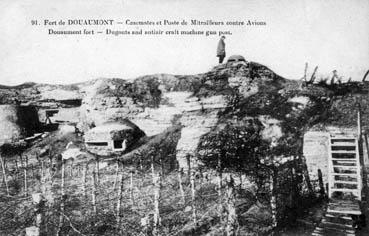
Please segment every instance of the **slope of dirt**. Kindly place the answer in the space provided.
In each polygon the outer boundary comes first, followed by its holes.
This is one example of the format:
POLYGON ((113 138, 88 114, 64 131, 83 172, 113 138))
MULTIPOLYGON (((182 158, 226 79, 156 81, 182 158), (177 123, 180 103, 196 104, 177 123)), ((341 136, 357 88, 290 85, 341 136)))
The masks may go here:
MULTIPOLYGON (((368 109, 367 84, 360 83, 334 84, 305 84, 283 78, 264 66, 253 62, 218 65, 205 74, 186 76, 160 74, 140 77, 132 81, 117 79, 98 79, 71 85, 51 85, 29 84, 13 87, 0 86, 0 103, 15 103, 25 100, 35 101, 67 99, 82 99, 78 120, 83 129, 111 120, 127 118, 134 122, 149 136, 139 141, 132 152, 118 157, 112 156, 104 161, 91 155, 67 162, 66 193, 63 200, 60 195, 61 179, 60 155, 70 140, 84 151, 83 138, 70 134, 54 133, 21 154, 29 158, 29 168, 20 167, 18 153, 6 159, 11 198, 2 193, 0 208, 5 210, 2 234, 19 234, 26 227, 33 225, 33 206, 29 197, 24 197, 24 173, 28 176, 29 192, 41 191, 43 186, 48 189, 50 200, 45 211, 46 219, 43 223, 44 233, 54 235, 58 226, 61 201, 65 203, 65 218, 61 228, 64 234, 75 235, 82 234, 112 235, 121 234, 122 227, 128 235, 138 235, 152 229, 141 226, 144 220, 151 221, 154 210, 152 168, 162 174, 161 205, 162 225, 159 230, 161 235, 219 235, 224 233, 227 212, 226 207, 229 202, 228 189, 224 184, 220 195, 215 181, 217 173, 217 157, 222 155, 224 178, 231 176, 235 179, 235 200, 240 232, 246 235, 270 234, 273 217, 270 205, 271 197, 270 170, 277 174, 276 186, 277 219, 282 225, 296 218, 303 205, 311 199, 303 179, 304 167, 301 157, 303 132, 308 129, 323 127, 327 125, 352 126, 356 124, 355 105, 359 101, 364 112, 368 109), (190 184, 189 163, 196 169, 195 183, 190 184), (117 218, 116 207, 121 192, 122 203, 121 211, 117 218), (119 159, 124 163, 117 175, 115 159, 119 159), (179 178, 183 183, 185 195, 182 203, 179 178), (97 197, 97 212, 93 211, 92 200, 97 197), (193 214, 197 214, 199 225, 193 225, 193 214), (191 187, 196 189, 195 199, 191 199, 191 187), (123 190, 119 191, 119 179, 123 180, 123 190), (84 175, 82 170, 87 163, 88 168, 84 175), (261 146, 263 150, 258 150, 255 145, 261 146), (182 168, 186 173, 178 172, 182 168), (98 159, 100 166, 95 164, 98 159)), ((365 112, 363 119, 366 126, 369 118, 365 112)), ((5 187, 2 183, 1 190, 5 194, 5 187)))

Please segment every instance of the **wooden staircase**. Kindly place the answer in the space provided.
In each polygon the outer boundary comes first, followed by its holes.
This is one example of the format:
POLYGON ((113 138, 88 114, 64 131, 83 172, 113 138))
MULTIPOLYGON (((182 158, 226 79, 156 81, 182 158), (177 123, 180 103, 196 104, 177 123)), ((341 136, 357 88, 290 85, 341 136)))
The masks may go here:
POLYGON ((318 227, 317 226, 312 234, 314 236, 331 235, 338 236, 343 235, 354 236, 355 234, 352 217, 354 215, 362 215, 360 207, 362 184, 359 148, 357 137, 355 135, 345 134, 337 134, 331 133, 329 141, 328 170, 328 193, 329 201, 326 213, 318 227))

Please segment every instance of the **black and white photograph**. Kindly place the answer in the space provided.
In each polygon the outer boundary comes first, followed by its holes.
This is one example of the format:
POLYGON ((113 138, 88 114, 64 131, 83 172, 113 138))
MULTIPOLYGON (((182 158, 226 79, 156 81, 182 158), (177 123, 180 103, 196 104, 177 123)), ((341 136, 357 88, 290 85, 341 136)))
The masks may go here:
POLYGON ((276 236, 369 236, 369 0, 46 0, 0 0, 0 236, 276 236))

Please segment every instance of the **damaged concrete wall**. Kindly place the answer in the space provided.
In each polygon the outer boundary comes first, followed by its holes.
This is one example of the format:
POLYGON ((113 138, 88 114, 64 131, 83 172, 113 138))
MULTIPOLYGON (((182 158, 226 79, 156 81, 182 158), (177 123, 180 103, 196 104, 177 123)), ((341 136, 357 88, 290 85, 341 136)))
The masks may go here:
MULTIPOLYGON (((341 127, 330 126, 326 127, 325 126, 323 131, 308 131, 304 136, 303 154, 304 154, 309 175, 312 186, 315 187, 316 192, 320 191, 319 180, 320 170, 323 183, 326 192, 327 191, 328 175, 328 162, 330 143, 330 137, 339 136, 348 136, 357 138, 357 128, 347 128, 341 127)), ((363 149, 364 160, 367 155, 364 147, 363 149)))
POLYGON ((0 105, 0 143, 12 142, 28 136, 31 136, 40 129, 40 124, 37 111, 35 107, 31 106, 6 105, 0 105))
POLYGON ((84 136, 86 145, 89 151, 98 155, 107 156, 113 154, 124 152, 126 149, 129 150, 130 146, 134 145, 141 137, 145 136, 145 133, 141 130, 134 124, 127 120, 124 122, 108 122, 100 126, 93 128, 86 132, 84 136))
MULTIPOLYGON (((320 176, 319 170, 321 173, 321 175, 324 186, 325 189, 328 182, 328 161, 329 141, 330 133, 328 132, 310 131, 304 134, 304 138, 303 153, 305 157, 308 171, 310 179, 310 181, 317 192, 320 190, 319 183, 319 174, 320 176)), ((327 191, 327 189, 324 190, 327 191)))

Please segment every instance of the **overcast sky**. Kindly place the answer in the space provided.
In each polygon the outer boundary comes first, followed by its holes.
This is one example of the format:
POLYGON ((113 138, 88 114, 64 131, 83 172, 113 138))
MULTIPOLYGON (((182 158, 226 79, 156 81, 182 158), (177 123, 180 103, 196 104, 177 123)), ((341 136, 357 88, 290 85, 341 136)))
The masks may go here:
MULTIPOLYGON (((45 83, 70 83, 84 81, 100 77, 112 77, 128 79, 143 75, 159 73, 180 74, 192 74, 206 72, 217 64, 216 51, 219 36, 145 36, 115 36, 111 35, 81 36, 65 36, 47 35, 47 29, 54 27, 31 26, 31 20, 87 19, 112 19, 117 21, 134 20, 149 20, 156 21, 166 19, 190 20, 239 21, 253 20, 266 22, 267 26, 249 27, 220 27, 215 30, 232 30, 233 35, 227 36, 226 43, 227 56, 234 54, 241 54, 248 60, 255 61, 268 66, 281 76, 292 79, 302 78, 305 62, 309 62, 309 73, 318 64, 320 74, 329 75, 333 69, 337 69, 339 75, 359 80, 369 68, 369 1, 365 0, 209 0, 113 0, 106 1, 96 0, 0 0, 0 83, 13 85, 29 81, 45 83)), ((128 26, 116 25, 110 28, 123 30, 128 26)), ((95 28, 105 30, 105 26, 95 28)))

